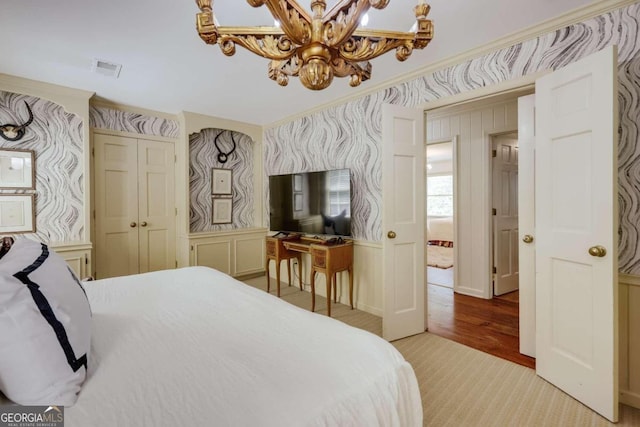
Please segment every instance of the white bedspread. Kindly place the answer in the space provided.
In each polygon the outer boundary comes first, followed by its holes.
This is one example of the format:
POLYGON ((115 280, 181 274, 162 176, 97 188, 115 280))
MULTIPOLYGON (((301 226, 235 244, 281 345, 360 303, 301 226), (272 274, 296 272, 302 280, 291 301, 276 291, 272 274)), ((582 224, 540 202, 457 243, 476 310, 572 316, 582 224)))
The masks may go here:
POLYGON ((378 337, 325 316, 302 310, 266 293, 243 284, 217 271, 202 266, 85 283, 93 314, 92 350, 89 361, 89 374, 75 406, 65 409, 66 427, 107 426, 311 426, 422 426, 421 399, 413 370, 394 347, 378 337))

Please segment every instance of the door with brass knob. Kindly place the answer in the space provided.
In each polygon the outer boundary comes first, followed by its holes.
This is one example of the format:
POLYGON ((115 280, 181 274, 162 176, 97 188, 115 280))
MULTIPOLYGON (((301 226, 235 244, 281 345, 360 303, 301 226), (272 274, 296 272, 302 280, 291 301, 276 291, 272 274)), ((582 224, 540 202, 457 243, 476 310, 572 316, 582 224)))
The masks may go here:
POLYGON ((95 201, 96 250, 94 275, 98 278, 130 275, 145 272, 173 268, 176 262, 175 247, 175 228, 176 222, 174 172, 174 147, 173 143, 102 134, 98 132, 94 135, 95 169, 95 179, 94 183, 95 201))
POLYGON ((523 242, 528 244, 533 242, 534 241, 534 237, 528 234, 526 234, 523 238, 522 240, 523 242))
POLYGON ((597 246, 590 247, 588 251, 588 252, 591 256, 598 257, 603 257, 607 254, 606 248, 600 245, 595 245, 597 246))
POLYGON ((395 239, 396 237, 396 233, 394 231, 390 231, 387 233, 387 237, 390 239, 395 239))

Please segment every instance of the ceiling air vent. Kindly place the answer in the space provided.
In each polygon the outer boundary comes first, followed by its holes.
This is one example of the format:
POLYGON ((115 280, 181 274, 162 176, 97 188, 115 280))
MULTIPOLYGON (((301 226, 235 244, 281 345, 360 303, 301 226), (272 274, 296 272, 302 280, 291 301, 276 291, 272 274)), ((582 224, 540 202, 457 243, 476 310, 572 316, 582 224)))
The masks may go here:
POLYGON ((122 65, 94 58, 92 64, 92 71, 105 76, 114 78, 118 78, 121 70, 122 65))

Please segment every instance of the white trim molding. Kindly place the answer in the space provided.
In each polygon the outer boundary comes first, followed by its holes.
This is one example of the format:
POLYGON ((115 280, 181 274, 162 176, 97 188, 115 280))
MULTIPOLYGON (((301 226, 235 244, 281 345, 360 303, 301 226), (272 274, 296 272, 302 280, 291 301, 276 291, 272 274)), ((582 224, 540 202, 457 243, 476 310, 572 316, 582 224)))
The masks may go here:
POLYGON ((620 323, 619 330, 620 376, 620 385, 619 394, 621 403, 640 409, 640 369, 640 318, 636 309, 640 300, 640 276, 620 273, 619 277, 620 293, 619 310, 620 323))

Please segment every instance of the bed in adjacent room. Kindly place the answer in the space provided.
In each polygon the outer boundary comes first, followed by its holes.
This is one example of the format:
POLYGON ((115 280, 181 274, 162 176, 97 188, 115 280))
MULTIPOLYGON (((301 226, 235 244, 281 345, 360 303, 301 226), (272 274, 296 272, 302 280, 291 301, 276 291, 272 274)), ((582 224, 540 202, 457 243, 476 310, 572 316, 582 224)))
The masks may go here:
POLYGON ((427 265, 433 267, 441 269, 448 269, 454 266, 454 252, 453 217, 437 217, 435 218, 428 218, 427 225, 427 265))
POLYGON ((421 399, 413 369, 394 347, 377 336, 335 320, 300 309, 262 291, 250 287, 220 272, 202 267, 181 269, 87 282, 85 287, 92 311, 92 340, 87 376, 76 404, 65 411, 66 427, 129 425, 171 426, 182 425, 268 426, 337 425, 368 426, 422 426, 421 399))

